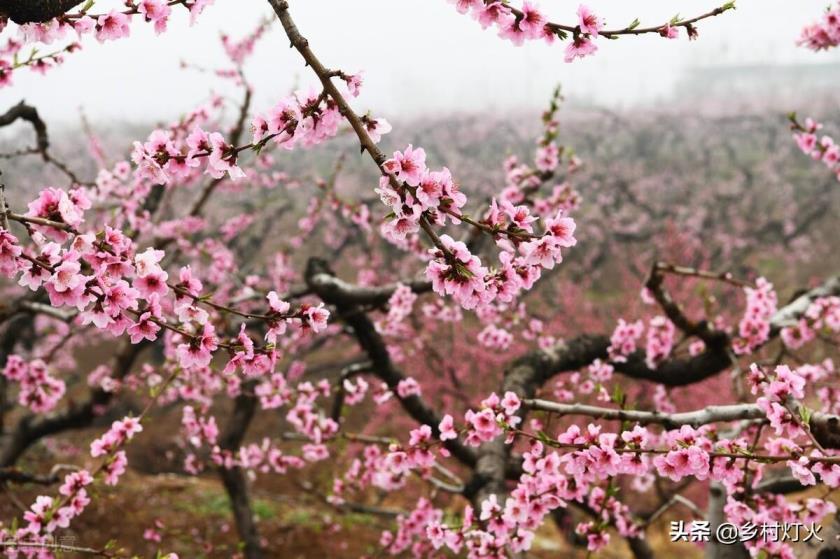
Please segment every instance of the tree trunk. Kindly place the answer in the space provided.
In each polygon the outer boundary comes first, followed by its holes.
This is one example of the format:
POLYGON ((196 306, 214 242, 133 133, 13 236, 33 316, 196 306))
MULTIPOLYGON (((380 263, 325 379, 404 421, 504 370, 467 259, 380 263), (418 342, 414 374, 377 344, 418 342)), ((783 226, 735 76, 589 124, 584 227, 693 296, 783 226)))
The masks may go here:
POLYGON ((711 534, 710 539, 705 548, 705 559, 746 559, 750 556, 744 545, 738 542, 730 544, 721 542, 717 540, 716 535, 717 530, 720 525, 726 522, 724 510, 727 496, 725 488, 720 484, 716 482, 712 482, 710 486, 710 490, 708 514, 711 534))
MULTIPOLYGON (((244 473, 239 467, 229 468, 219 468, 219 474, 222 480, 230 501, 239 536, 244 546, 245 559, 262 559, 263 555, 257 526, 251 506, 248 488, 248 483, 244 473)), ((221 438, 220 443, 221 448, 234 452, 241 446, 244 437, 256 411, 257 399, 253 395, 254 383, 250 382, 243 385, 243 393, 236 398, 232 418, 221 438)))

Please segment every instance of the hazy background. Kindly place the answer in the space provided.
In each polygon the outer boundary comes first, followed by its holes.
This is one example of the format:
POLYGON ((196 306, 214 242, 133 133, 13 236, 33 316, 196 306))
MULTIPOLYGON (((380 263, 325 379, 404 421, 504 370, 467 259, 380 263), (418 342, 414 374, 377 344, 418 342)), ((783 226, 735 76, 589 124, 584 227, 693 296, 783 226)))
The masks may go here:
MULTIPOLYGON (((819 16, 827 0, 742 0, 735 11, 700 23, 700 39, 670 41, 654 36, 600 42, 597 56, 570 64, 563 63, 563 45, 529 44, 518 49, 459 13, 445 0, 291 0, 292 14, 326 65, 350 71, 365 69, 367 85, 358 106, 391 118, 455 111, 519 110, 542 107, 552 86, 561 81, 567 94, 579 102, 619 109, 702 98, 714 92, 730 96, 734 107, 749 101, 741 86, 745 76, 761 77, 766 95, 782 95, 796 108, 807 110, 809 95, 797 99, 798 88, 822 87, 835 91, 840 82, 840 49, 818 55, 794 45, 801 27, 819 16)), ((222 30, 237 37, 249 32, 260 19, 271 14, 268 3, 261 0, 217 0, 192 28, 179 8, 168 32, 156 37, 149 24, 134 23, 132 39, 100 44, 91 38, 84 39, 85 52, 69 57, 65 65, 44 77, 24 71, 15 76, 15 86, 0 91, 0 106, 8 106, 22 98, 38 107, 51 124, 71 122, 82 106, 94 122, 167 120, 192 107, 220 83, 211 76, 179 68, 182 60, 209 67, 218 67, 225 59, 217 37, 222 30)), ((264 107, 297 83, 308 84, 314 81, 295 53, 289 49, 278 23, 260 44, 247 72, 257 91, 256 108, 264 107)), ((623 27, 638 16, 644 25, 660 24, 675 15, 675 2, 664 0, 638 2, 589 0, 588 4, 607 20, 608 27, 623 27)), ((553 21, 574 22, 578 2, 542 1, 541 6, 553 21)), ((679 1, 680 14, 687 17, 707 12, 721 1, 679 1)), ((120 4, 116 0, 99 0, 98 12, 120 4)))

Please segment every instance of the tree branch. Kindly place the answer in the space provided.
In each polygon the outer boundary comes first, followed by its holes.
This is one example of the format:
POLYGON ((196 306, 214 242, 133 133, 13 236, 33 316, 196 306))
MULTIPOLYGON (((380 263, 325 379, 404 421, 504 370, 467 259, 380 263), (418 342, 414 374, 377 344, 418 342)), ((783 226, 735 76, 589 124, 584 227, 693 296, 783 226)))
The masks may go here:
MULTIPOLYGON (((260 539, 250 501, 247 479, 242 469, 237 466, 231 468, 219 467, 218 471, 228 495, 239 535, 244 545, 243 549, 246 559, 261 559, 263 556, 260 539)), ((234 452, 240 447, 249 426, 256 412, 257 404, 257 399, 253 394, 254 381, 244 387, 242 392, 235 400, 233 413, 229 423, 220 438, 219 443, 221 448, 229 451, 234 452)))
POLYGON ((44 22, 64 14, 66 12, 78 5, 83 3, 84 0, 0 0, 0 14, 4 14, 15 23, 20 24, 39 22, 44 22))
MULTIPOLYGON (((417 422, 431 427, 433 436, 437 437, 439 433, 438 426, 442 418, 435 412, 416 394, 401 399, 397 394, 397 387, 406 377, 392 362, 385 343, 367 314, 360 308, 358 292, 354 290, 345 291, 346 284, 337 280, 325 261, 313 258, 308 261, 305 275, 308 287, 326 303, 335 307, 338 315, 352 330, 360 347, 367 353, 372 369, 372 373, 388 385, 408 414, 417 422)), ((459 460, 466 465, 475 466, 477 458, 475 451, 456 440, 445 441, 446 448, 459 460)), ((377 291, 377 300, 386 300, 385 291, 377 291)))
POLYGON ((562 415, 578 415, 607 420, 629 421, 641 424, 659 424, 668 429, 674 429, 684 425, 695 427, 717 422, 727 422, 743 420, 764 419, 765 415, 758 406, 747 404, 723 405, 712 405, 698 410, 671 414, 654 411, 628 410, 606 408, 581 404, 562 404, 539 399, 533 399, 522 402, 533 410, 544 411, 562 415))

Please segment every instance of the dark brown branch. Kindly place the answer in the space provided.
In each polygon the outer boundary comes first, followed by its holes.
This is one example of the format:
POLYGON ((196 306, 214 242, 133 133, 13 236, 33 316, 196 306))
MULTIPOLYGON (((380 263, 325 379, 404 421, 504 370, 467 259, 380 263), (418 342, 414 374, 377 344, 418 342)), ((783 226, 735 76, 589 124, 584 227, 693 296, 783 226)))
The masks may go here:
POLYGON ((36 146, 32 148, 11 154, 11 156, 34 154, 40 154, 43 161, 54 166, 71 180, 75 184, 83 184, 72 170, 64 163, 53 157, 49 150, 49 138, 46 125, 40 116, 36 108, 28 105, 23 100, 0 116, 0 127, 8 126, 20 119, 29 122, 32 126, 36 135, 36 146))
POLYGON ((803 485, 799 479, 789 475, 784 475, 765 480, 758 484, 753 490, 756 493, 763 493, 786 494, 804 491, 808 488, 803 485))
MULTIPOLYGON (((384 305, 393 294, 398 284, 393 284, 376 287, 360 286, 351 284, 336 277, 327 275, 316 275, 311 278, 310 287, 318 293, 333 298, 340 298, 343 302, 354 305, 378 307, 384 305)), ((401 283, 408 286, 416 295, 431 291, 431 282, 419 279, 401 283)))
POLYGON ((62 464, 57 464, 51 470, 49 474, 35 474, 23 471, 17 468, 0 468, 0 482, 4 482, 20 484, 53 485, 62 479, 61 472, 67 470, 76 470, 76 466, 70 466, 62 464))
MULTIPOLYGON (((260 538, 250 502, 247 479, 242 469, 237 466, 232 468, 219 467, 218 471, 230 500, 239 535, 244 545, 243 549, 246 559, 261 559, 263 555, 260 543, 260 538)), ((254 382, 250 382, 235 400, 234 410, 229 423, 221 437, 219 442, 222 449, 234 452, 240 447, 257 408, 257 400, 253 393, 254 382)))
POLYGON ((36 149, 46 160, 46 154, 49 147, 49 142, 46 125, 40 117, 36 108, 26 104, 22 99, 18 104, 9 109, 7 112, 0 116, 0 127, 4 127, 10 125, 19 119, 29 122, 33 127, 36 134, 36 149))
POLYGON ((678 303, 674 301, 664 286, 665 272, 676 268, 660 262, 654 262, 645 285, 651 293, 670 321, 687 335, 700 337, 706 344, 715 344, 721 341, 721 337, 725 338, 725 334, 713 330, 706 321, 695 322, 687 317, 678 303))
POLYGON ((20 24, 39 22, 44 22, 64 14, 66 12, 78 5, 83 3, 84 0, 0 0, 0 14, 4 14, 15 23, 20 24))
MULTIPOLYGON (((100 389, 94 389, 87 401, 79 405, 74 405, 61 412, 41 417, 27 415, 21 418, 6 444, 0 450, 0 467, 11 467, 29 447, 42 438, 73 429, 87 427, 100 415, 99 410, 111 402, 114 394, 100 389)), ((114 357, 113 372, 114 379, 121 379, 129 373, 137 357, 147 343, 132 345, 125 339, 114 357)))
MULTIPOLYGON (((318 259, 310 259, 307 265, 306 274, 307 284, 313 293, 317 294, 324 302, 335 307, 338 315, 352 330, 359 345, 365 352, 370 360, 373 374, 387 384, 408 414, 417 422, 431 427, 434 437, 439 434, 438 425, 442 418, 434 411, 416 394, 402 399, 396 395, 398 384, 406 378, 401 371, 397 369, 391 359, 385 343, 367 314, 363 311, 358 302, 359 298, 353 295, 353 291, 345 292, 342 287, 347 284, 337 281, 334 274, 325 261, 318 259)), ((459 461, 473 467, 476 463, 477 457, 475 452, 458 441, 449 440, 445 442, 446 447, 459 461)), ((377 294, 385 300, 390 296, 382 292, 377 294)))
MULTIPOLYGON (((359 139, 362 152, 367 151, 381 174, 388 177, 391 185, 396 191, 401 191, 401 186, 393 175, 386 172, 383 166, 387 158, 372 139, 362 119, 352 108, 333 82, 333 78, 339 74, 326 68, 310 48, 308 40, 301 35, 289 12, 289 3, 285 0, 269 0, 289 39, 292 47, 296 49, 320 80, 324 91, 337 105, 341 114, 350 124, 359 139)), ((449 255, 450 251, 444 245, 426 217, 422 216, 419 221, 420 227, 431 241, 433 245, 445 255, 449 255)), ((460 216, 463 221, 467 221, 466 216, 460 216)))
POLYGON ((356 376, 370 371, 373 365, 370 362, 365 361, 353 363, 343 368, 337 380, 336 394, 331 411, 330 417, 336 422, 340 422, 343 411, 346 392, 344 385, 344 381, 356 376))

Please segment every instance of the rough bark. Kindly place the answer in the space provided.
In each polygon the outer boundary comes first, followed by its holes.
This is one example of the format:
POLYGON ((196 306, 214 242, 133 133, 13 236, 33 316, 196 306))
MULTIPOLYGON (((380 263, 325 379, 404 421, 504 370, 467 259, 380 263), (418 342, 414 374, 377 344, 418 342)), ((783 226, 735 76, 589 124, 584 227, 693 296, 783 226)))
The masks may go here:
MULTIPOLYGON (((262 559, 263 555, 257 526, 251 506, 248 483, 244 473, 238 466, 233 468, 219 468, 218 471, 229 498, 240 539, 244 545, 243 550, 246 559, 262 559)), ((245 386, 243 392, 236 398, 233 413, 229 423, 220 439, 220 448, 234 452, 240 447, 249 426, 255 414, 257 406, 257 398, 250 393, 253 389, 253 383, 249 386, 245 386)))
POLYGON ((22 100, 16 105, 12 107, 5 113, 0 116, 0 127, 8 126, 20 119, 29 122, 32 126, 36 134, 36 149, 45 156, 49 147, 49 142, 46 124, 41 118, 36 108, 28 105, 22 100))
POLYGON ((710 486, 708 516, 711 534, 709 542, 705 546, 705 551, 704 555, 705 559, 746 559, 750 556, 745 547, 742 543, 721 543, 716 537, 717 528, 726 521, 724 510, 727 496, 725 488, 717 482, 712 482, 710 486))
MULTIPOLYGON (((419 423, 430 426, 435 437, 439 434, 438 426, 442 418, 419 396, 413 395, 403 398, 396 395, 398 384, 407 377, 393 364, 385 343, 370 318, 357 302, 361 300, 370 300, 367 296, 358 298, 358 292, 344 290, 348 284, 338 281, 326 262, 315 258, 309 260, 305 274, 308 287, 326 303, 335 307, 338 317, 352 330, 357 342, 370 360, 372 373, 388 385, 408 414, 419 423)), ((448 450, 459 460, 466 465, 475 466, 477 458, 475 451, 457 441, 449 441, 445 443, 448 450)), ((384 297, 384 291, 380 293, 374 290, 368 293, 376 293, 375 301, 382 297, 386 300, 390 295, 384 297)))
POLYGON ((0 0, 0 14, 4 14, 15 23, 20 24, 39 22, 44 22, 59 16, 65 13, 76 6, 82 4, 84 0, 0 0))

